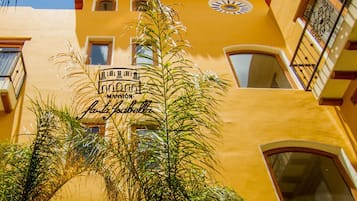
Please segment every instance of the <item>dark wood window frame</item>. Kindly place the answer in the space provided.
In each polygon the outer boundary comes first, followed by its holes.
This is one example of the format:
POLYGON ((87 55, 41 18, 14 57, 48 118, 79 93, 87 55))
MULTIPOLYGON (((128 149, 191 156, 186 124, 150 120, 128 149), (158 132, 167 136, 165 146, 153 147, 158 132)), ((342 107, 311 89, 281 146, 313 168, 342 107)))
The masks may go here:
POLYGON ((8 40, 4 39, 0 39, 0 48, 3 47, 8 47, 19 48, 17 49, 22 50, 23 46, 24 46, 25 40, 18 40, 12 39, 8 40))
POLYGON ((344 180, 350 191, 353 198, 356 199, 356 197, 354 193, 353 194, 352 186, 354 186, 352 181, 349 177, 346 171, 337 155, 324 151, 316 149, 304 147, 284 147, 280 148, 277 148, 269 150, 263 152, 265 163, 266 161, 269 172, 271 178, 274 184, 275 188, 280 200, 284 201, 278 182, 276 179, 275 174, 269 161, 268 157, 275 154, 279 154, 289 152, 296 152, 314 154, 330 158, 334 163, 343 180, 344 180))
POLYGON ((231 55, 240 54, 260 54, 275 57, 275 58, 279 64, 281 69, 283 72, 286 78, 290 84, 292 89, 296 89, 298 88, 295 82, 285 66, 284 62, 283 61, 279 55, 277 54, 265 51, 253 50, 233 50, 225 53, 228 60, 235 80, 238 87, 240 87, 239 82, 238 76, 235 71, 234 66, 230 58, 231 55))
MULTIPOLYGON (((136 61, 137 57, 136 52, 136 47, 139 45, 146 46, 150 47, 149 46, 153 47, 149 44, 151 43, 147 43, 141 44, 137 41, 136 40, 132 40, 131 46, 132 48, 132 57, 131 57, 132 59, 131 64, 133 65, 137 65, 136 61)), ((157 64, 157 58, 156 60, 157 56, 156 51, 152 50, 153 52, 153 65, 157 64)))
POLYGON ((148 122, 144 121, 145 122, 140 122, 139 124, 135 124, 131 125, 131 132, 130 136, 131 146, 132 151, 139 151, 138 155, 136 156, 139 157, 135 159, 135 163, 139 164, 140 163, 144 162, 145 164, 150 166, 152 168, 158 167, 157 166, 156 162, 148 162, 146 157, 145 159, 146 153, 147 153, 145 149, 144 150, 140 150, 140 138, 138 134, 136 132, 137 129, 143 129, 151 131, 153 131, 157 130, 158 126, 157 124, 152 122, 148 122))
POLYGON ((112 40, 92 40, 90 39, 88 43, 87 54, 88 56, 87 60, 87 64, 94 65, 98 65, 96 64, 91 64, 91 60, 92 46, 95 45, 107 45, 108 47, 108 51, 106 60, 106 64, 101 64, 104 65, 111 65, 112 61, 113 44, 112 40))
POLYGON ((94 128, 98 127, 99 131, 98 134, 102 137, 104 137, 105 133, 105 127, 106 127, 104 122, 99 123, 97 122, 82 122, 82 125, 86 128, 94 128))
MULTIPOLYGON (((131 133, 136 133, 136 130, 139 129, 156 130, 158 127, 159 126, 155 124, 150 122, 141 122, 143 123, 135 124, 131 125, 130 129, 131 131, 131 133)), ((138 143, 138 141, 137 136, 133 136, 131 134, 131 137, 133 137, 132 140, 134 143, 138 143)))
POLYGON ((132 11, 145 11, 145 5, 147 1, 148 0, 131 0, 132 11))
POLYGON ((116 9, 116 0, 96 0, 95 7, 95 11, 115 11, 116 9), (106 3, 108 2, 112 3, 112 8, 110 9, 102 9, 101 6, 102 3, 106 3))

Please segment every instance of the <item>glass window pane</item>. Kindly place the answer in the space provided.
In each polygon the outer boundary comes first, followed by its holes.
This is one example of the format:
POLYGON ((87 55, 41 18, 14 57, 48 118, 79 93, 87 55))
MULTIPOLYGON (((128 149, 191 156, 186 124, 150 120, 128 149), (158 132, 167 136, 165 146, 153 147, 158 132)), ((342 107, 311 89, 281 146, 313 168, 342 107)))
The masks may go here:
POLYGON ((17 57, 21 54, 17 51, 19 51, 19 48, 13 47, 0 47, 0 75, 3 76, 8 76, 10 73, 11 69, 15 67, 15 63, 14 63, 17 59, 17 57))
POLYGON ((111 1, 104 1, 100 2, 99 6, 99 10, 107 11, 108 10, 114 10, 113 7, 113 2, 111 1))
POLYGON ((87 132, 95 134, 99 134, 100 130, 99 126, 95 126, 93 127, 89 127, 87 128, 87 132))
POLYGON ((137 128, 136 131, 138 143, 137 146, 139 153, 137 160, 139 165, 143 165, 147 168, 154 169, 159 167, 159 163, 158 152, 155 151, 155 143, 160 143, 160 139, 157 136, 157 134, 155 130, 143 128, 137 128))
POLYGON ((132 3, 133 10, 138 11, 145 11, 146 6, 147 4, 147 0, 132 0, 133 5, 132 3))
POLYGON ((0 51, 19 51, 20 49, 16 47, 0 47, 0 51))
POLYGON ((311 153, 297 152, 285 152, 268 156, 268 163, 277 183, 284 201, 353 201, 353 198, 349 188, 341 175, 332 158, 325 156, 311 153))
POLYGON ((106 44, 92 44, 91 54, 90 57, 91 57, 90 64, 97 65, 106 65, 108 62, 108 58, 109 46, 106 44))
POLYGON ((282 69, 279 63, 274 56, 267 55, 263 54, 233 54, 229 56, 229 57, 238 80, 240 87, 263 88, 292 88, 282 69))
POLYGON ((136 53, 136 61, 135 61, 137 65, 153 65, 153 52, 149 47, 141 45, 136 45, 135 51, 136 53))

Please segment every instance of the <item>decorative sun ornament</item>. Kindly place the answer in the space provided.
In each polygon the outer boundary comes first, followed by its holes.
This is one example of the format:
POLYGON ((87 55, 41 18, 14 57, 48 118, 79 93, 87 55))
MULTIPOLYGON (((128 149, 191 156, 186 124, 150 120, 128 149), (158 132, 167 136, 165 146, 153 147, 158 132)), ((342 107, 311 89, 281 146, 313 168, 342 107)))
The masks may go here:
POLYGON ((209 6, 213 9, 219 12, 230 14, 244 14, 252 10, 253 6, 252 5, 249 1, 245 0, 209 0, 209 6))

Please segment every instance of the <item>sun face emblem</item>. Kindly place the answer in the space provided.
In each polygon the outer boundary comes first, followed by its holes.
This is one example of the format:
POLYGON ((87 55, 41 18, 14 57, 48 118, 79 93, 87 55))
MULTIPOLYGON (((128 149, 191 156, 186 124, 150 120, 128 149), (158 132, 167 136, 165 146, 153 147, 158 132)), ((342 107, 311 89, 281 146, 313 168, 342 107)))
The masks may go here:
POLYGON ((251 3, 246 0, 210 0, 209 2, 209 6, 213 9, 219 12, 230 14, 244 14, 250 11, 253 7, 251 3))

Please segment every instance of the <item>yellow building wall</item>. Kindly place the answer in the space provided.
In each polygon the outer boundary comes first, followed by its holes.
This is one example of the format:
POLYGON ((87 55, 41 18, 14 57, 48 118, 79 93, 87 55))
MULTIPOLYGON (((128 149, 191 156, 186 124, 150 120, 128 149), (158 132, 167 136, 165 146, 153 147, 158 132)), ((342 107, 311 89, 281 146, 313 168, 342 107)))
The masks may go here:
POLYGON ((291 58, 297 45, 304 26, 301 22, 300 24, 298 19, 295 19, 298 7, 301 1, 272 0, 271 3, 270 7, 271 7, 270 11, 276 21, 281 32, 285 40, 286 44, 287 50, 286 54, 291 58))
MULTIPOLYGON (((187 27, 187 32, 184 37, 191 42, 192 46, 188 55, 201 69, 214 71, 231 81, 232 86, 223 99, 220 111, 223 120, 222 137, 217 146, 217 156, 220 163, 219 169, 221 174, 216 177, 225 184, 232 187, 248 201, 274 201, 278 200, 261 151, 261 145, 283 140, 296 140, 313 142, 342 147, 353 164, 357 165, 356 154, 337 115, 334 107, 319 106, 311 93, 296 89, 248 89, 238 88, 234 82, 234 77, 223 49, 228 46, 240 44, 256 44, 276 47, 285 50, 293 48, 296 37, 288 37, 295 28, 289 28, 289 20, 286 16, 291 14, 296 5, 290 1, 291 7, 286 8, 289 12, 277 6, 279 1, 282 6, 287 4, 287 0, 272 0, 272 10, 262 1, 254 1, 253 11, 244 15, 230 15, 219 13, 208 7, 206 0, 179 2, 171 0, 163 2, 170 4, 174 3, 182 21, 187 27)), ((23 109, 18 134, 31 134, 33 130, 34 117, 27 108, 29 104, 29 97, 36 97, 39 91, 43 97, 53 95, 58 104, 70 104, 72 93, 66 81, 62 78, 65 70, 64 66, 57 66, 49 58, 61 52, 66 52, 67 43, 69 42, 85 54, 87 36, 115 36, 113 59, 113 66, 129 66, 131 62, 130 38, 135 36, 133 27, 138 13, 130 12, 130 1, 119 1, 117 12, 92 12, 92 1, 85 1, 84 10, 35 10, 31 8, 10 8, 4 13, 0 13, 0 36, 22 36, 31 37, 30 41, 26 42, 23 50, 28 76, 26 84, 24 102, 17 106, 23 109)), ((69 183, 59 193, 54 200, 78 201, 83 200, 103 200, 102 181, 95 176, 88 177, 80 176, 69 183)), ((14 115, 0 114, 0 128, 7 130, 15 125, 8 125, 15 119, 20 118, 20 113, 14 115)), ((24 142, 30 140, 31 136, 21 135, 17 141, 24 142)), ((292 53, 286 50, 288 56, 292 53)))
POLYGON ((18 100, 14 109, 9 113, 3 112, 5 111, 0 111, 0 142, 16 142, 18 137, 19 129, 20 122, 22 114, 22 106, 24 97, 23 92, 18 99, 18 100))
POLYGON ((54 96, 59 104, 67 103, 71 103, 71 91, 67 83, 63 79, 64 66, 56 66, 54 61, 49 58, 59 53, 68 51, 67 47, 68 43, 72 43, 75 47, 79 47, 75 33, 75 15, 74 11, 68 10, 63 10, 59 12, 55 12, 52 10, 35 10, 29 7, 21 7, 13 8, 11 7, 1 12, 0 25, 0 34, 2 38, 11 37, 28 37, 32 38, 24 43, 23 50, 24 61, 27 72, 27 77, 25 86, 23 90, 23 95, 17 105, 16 109, 13 113, 9 114, 4 113, 0 115, 0 127, 3 132, 18 126, 17 136, 13 136, 14 133, 5 135, 12 136, 12 139, 18 139, 19 142, 25 142, 32 138, 34 131, 34 117, 28 108, 30 108, 29 99, 36 97, 40 92, 43 97, 54 96), (20 123, 13 124, 10 122, 15 122, 18 118, 20 123))
POLYGON ((355 146, 357 146, 356 142, 357 136, 357 109, 356 107, 351 100, 351 98, 353 95, 357 87, 357 81, 355 80, 353 81, 352 81, 344 95, 343 100, 343 104, 340 109, 343 117, 345 121, 348 125, 351 132, 352 142, 353 142, 355 146))

